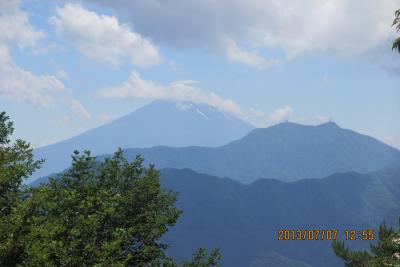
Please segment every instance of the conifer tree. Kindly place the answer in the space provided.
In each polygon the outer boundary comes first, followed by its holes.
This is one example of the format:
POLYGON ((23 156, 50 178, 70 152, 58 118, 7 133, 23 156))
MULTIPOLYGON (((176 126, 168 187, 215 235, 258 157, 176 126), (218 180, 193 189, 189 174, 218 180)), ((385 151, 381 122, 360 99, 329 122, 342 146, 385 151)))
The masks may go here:
POLYGON ((385 223, 379 226, 378 242, 370 247, 369 251, 352 251, 347 247, 345 245, 343 241, 337 241, 333 242, 332 246, 334 251, 336 255, 344 260, 345 266, 352 267, 383 267, 387 266, 400 267, 400 230, 397 231, 390 227, 387 227, 385 223))
MULTIPOLYGON (((392 26, 394 26, 398 33, 399 31, 400 33, 400 9, 396 11, 395 12, 395 17, 393 21, 392 26)), ((398 37, 398 38, 394 40, 392 48, 393 50, 397 50, 400 54, 400 37, 398 37)))

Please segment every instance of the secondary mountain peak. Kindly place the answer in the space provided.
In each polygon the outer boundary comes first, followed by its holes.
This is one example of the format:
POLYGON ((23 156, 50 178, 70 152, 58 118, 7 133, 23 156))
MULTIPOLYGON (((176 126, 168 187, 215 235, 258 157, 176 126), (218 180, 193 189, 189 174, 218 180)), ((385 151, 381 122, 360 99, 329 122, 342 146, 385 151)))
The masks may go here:
POLYGON ((333 121, 329 121, 316 125, 312 125, 296 123, 296 122, 285 121, 274 125, 275 126, 267 127, 265 128, 269 128, 275 127, 280 128, 287 127, 298 128, 337 128, 342 129, 338 124, 333 121))
POLYGON ((371 137, 357 133, 353 131, 341 128, 332 122, 317 126, 296 124, 286 122, 266 128, 255 129, 242 138, 220 147, 210 148, 176 148, 130 149, 125 152, 132 157, 138 154, 142 154, 149 163, 154 163, 158 167, 189 168, 200 172, 223 177, 230 177, 242 182, 250 182, 260 178, 274 178, 286 181, 292 181, 304 178, 318 178, 330 175, 337 172, 343 172, 354 171, 364 173, 387 167, 400 167, 400 151, 385 144, 371 137))
POLYGON ((268 127, 255 129, 249 133, 240 140, 235 141, 238 142, 245 142, 249 139, 251 143, 259 139, 264 139, 266 138, 271 140, 288 139, 288 141, 297 137, 295 136, 303 136, 305 133, 308 137, 312 134, 318 133, 324 135, 330 135, 342 130, 336 123, 332 122, 327 122, 316 126, 314 125, 309 125, 286 121, 286 122, 279 123, 268 127))
POLYGON ((329 122, 322 123, 318 125, 317 126, 317 127, 324 128, 337 128, 341 129, 342 128, 333 121, 327 121, 329 122))

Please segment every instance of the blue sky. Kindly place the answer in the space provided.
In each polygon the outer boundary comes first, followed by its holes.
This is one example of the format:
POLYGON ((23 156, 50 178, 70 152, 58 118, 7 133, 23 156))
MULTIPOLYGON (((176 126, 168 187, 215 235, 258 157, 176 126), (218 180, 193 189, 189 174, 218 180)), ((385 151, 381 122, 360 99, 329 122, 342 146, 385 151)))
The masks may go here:
POLYGON ((0 4, 0 106, 10 115, 16 126, 16 137, 30 141, 35 148, 68 138, 135 110, 155 99, 186 100, 210 104, 261 127, 269 126, 286 120, 307 124, 318 124, 332 119, 340 126, 372 136, 400 148, 400 55, 391 51, 390 43, 398 34, 390 27, 395 9, 400 8, 400 0, 368 1, 327 0, 209 1, 122 1, 65 1, 11 0, 0 4))

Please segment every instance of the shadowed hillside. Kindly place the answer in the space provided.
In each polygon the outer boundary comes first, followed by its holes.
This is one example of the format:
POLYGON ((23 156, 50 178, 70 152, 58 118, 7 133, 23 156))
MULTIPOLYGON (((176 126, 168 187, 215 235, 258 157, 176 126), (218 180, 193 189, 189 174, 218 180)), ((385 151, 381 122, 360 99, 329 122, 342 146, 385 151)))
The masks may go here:
MULTIPOLYGON (((169 250, 172 256, 179 258, 187 257, 196 245, 208 247, 220 247, 223 257, 223 266, 261 266, 256 264, 262 262, 268 267, 271 261, 288 262, 285 266, 298 266, 288 264, 293 261, 300 261, 315 266, 342 266, 341 261, 333 255, 330 241, 277 241, 277 229, 368 229, 378 226, 384 219, 390 224, 397 224, 400 211, 400 170, 384 170, 370 174, 346 173, 333 175, 323 179, 309 179, 288 183, 270 179, 261 179, 249 185, 244 185, 227 178, 219 178, 194 172, 189 170, 164 169, 162 173, 162 180, 165 187, 179 192, 178 205, 184 212, 175 228, 169 232, 166 239, 176 245, 169 250), (269 254, 273 252, 281 255, 269 254)), ((351 247, 368 247, 368 241, 348 241, 351 247)), ((344 234, 342 230, 337 236, 344 240, 344 234)))

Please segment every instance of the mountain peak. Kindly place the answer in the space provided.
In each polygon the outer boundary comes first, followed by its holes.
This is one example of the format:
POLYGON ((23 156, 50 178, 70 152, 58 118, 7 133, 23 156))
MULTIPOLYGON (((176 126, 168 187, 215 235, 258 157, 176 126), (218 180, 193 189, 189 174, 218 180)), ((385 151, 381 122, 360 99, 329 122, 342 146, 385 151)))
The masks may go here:
POLYGON ((317 125, 317 127, 326 127, 337 128, 341 128, 341 127, 337 125, 334 121, 330 120, 330 121, 317 125))
POLYGON ((311 129, 323 129, 332 130, 337 129, 335 130, 339 130, 343 129, 339 126, 333 121, 329 121, 318 125, 302 124, 294 122, 285 121, 269 127, 263 128, 259 128, 264 130, 275 129, 279 129, 283 130, 294 129, 292 130, 298 129, 298 130, 306 128, 311 129))
POLYGON ((60 171, 70 163, 70 154, 75 150, 89 150, 95 155, 113 153, 118 147, 125 148, 140 148, 158 146, 180 147, 187 146, 200 146, 211 147, 224 145, 242 137, 255 128, 248 123, 206 104, 198 104, 188 101, 156 100, 147 105, 111 122, 90 130, 73 138, 45 147, 35 149, 35 158, 46 158, 46 165, 37 172, 35 176, 46 175, 51 172, 60 171))
POLYGON ((175 102, 175 107, 179 110, 184 111, 188 110, 193 109, 194 106, 195 108, 195 104, 191 102, 177 102, 176 104, 175 102))
POLYGON ((254 126, 234 116, 227 112, 225 112, 214 106, 204 103, 198 103, 190 101, 182 100, 156 100, 142 108, 150 110, 151 109, 156 110, 160 113, 166 113, 170 112, 175 113, 186 113, 186 116, 190 116, 190 114, 195 117, 199 118, 203 120, 224 120, 228 119, 231 123, 240 124, 246 124, 251 128, 255 128, 254 126))
POLYGON ((221 112, 215 107, 205 103, 198 103, 190 101, 184 100, 176 100, 162 99, 158 99, 160 100, 155 100, 150 103, 143 108, 145 108, 149 109, 150 108, 156 108, 158 109, 163 108, 172 110, 185 111, 196 111, 196 109, 198 109, 203 112, 207 110, 210 111, 217 112, 221 112))

